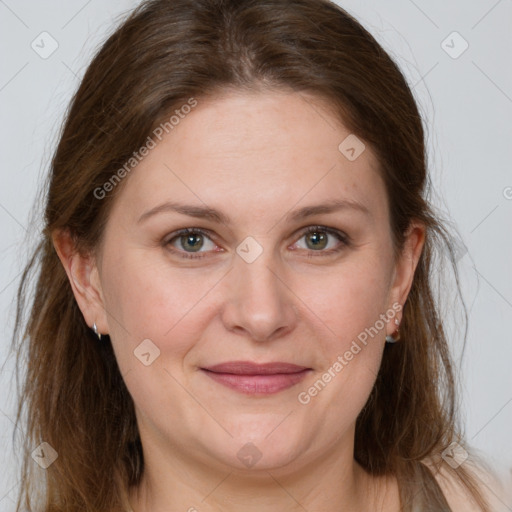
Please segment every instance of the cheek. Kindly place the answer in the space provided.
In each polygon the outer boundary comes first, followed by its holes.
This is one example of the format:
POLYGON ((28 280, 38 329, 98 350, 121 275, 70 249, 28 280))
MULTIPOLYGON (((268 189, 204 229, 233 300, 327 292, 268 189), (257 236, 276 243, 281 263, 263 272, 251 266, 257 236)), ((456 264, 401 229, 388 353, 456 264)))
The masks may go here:
POLYGON ((386 305, 385 278, 374 266, 372 271, 365 266, 365 271, 340 272, 325 280, 324 293, 309 297, 305 301, 315 313, 317 327, 315 331, 324 334, 317 337, 316 351, 321 351, 320 363, 313 380, 298 390, 297 400, 308 416, 322 418, 319 427, 328 439, 334 440, 343 432, 350 428, 364 406, 371 391, 380 368, 386 331, 386 324, 380 317, 391 309, 386 305))
POLYGON ((324 410, 330 410, 333 418, 337 417, 352 418, 357 416, 367 399, 380 367, 386 332, 386 323, 380 315, 391 317, 391 305, 387 303, 389 276, 389 269, 383 259, 369 251, 351 259, 325 276, 316 277, 314 287, 311 279, 302 277, 297 282, 298 294, 307 306, 303 311, 316 325, 315 332, 322 333, 317 340, 317 350, 322 352, 317 379, 322 380, 309 389, 300 389, 305 392, 303 399, 324 410), (306 309, 313 311, 314 315, 307 313, 306 309))
POLYGON ((113 258, 104 264, 104 280, 105 300, 112 340, 120 357, 125 359, 125 364, 132 363, 133 350, 145 339, 150 339, 163 353, 172 350, 173 357, 177 358, 190 349, 191 340, 198 339, 198 335, 208 322, 208 316, 204 309, 208 302, 206 295, 214 287, 219 276, 193 269, 174 269, 162 256, 151 258, 145 253, 132 250, 123 253, 127 256, 113 258))
MULTIPOLYGON (((330 330, 335 338, 332 342, 331 350, 341 350, 361 333, 374 326, 380 315, 385 314, 392 304, 387 304, 389 275, 386 264, 376 258, 361 255, 360 259, 356 257, 349 262, 331 270, 323 275, 311 279, 302 277, 296 283, 298 294, 304 302, 330 330)), ((382 330, 381 321, 376 327, 382 330)))
POLYGON ((135 251, 125 251, 125 256, 104 261, 104 293, 113 347, 120 370, 139 411, 149 417, 157 416, 170 425, 185 413, 178 405, 190 403, 174 376, 181 382, 181 366, 186 355, 198 340, 208 320, 201 299, 214 283, 211 276, 202 280, 175 269, 158 258, 143 257, 135 251), (141 360, 147 352, 148 366, 141 360), (172 401, 174 408, 165 407, 172 401))

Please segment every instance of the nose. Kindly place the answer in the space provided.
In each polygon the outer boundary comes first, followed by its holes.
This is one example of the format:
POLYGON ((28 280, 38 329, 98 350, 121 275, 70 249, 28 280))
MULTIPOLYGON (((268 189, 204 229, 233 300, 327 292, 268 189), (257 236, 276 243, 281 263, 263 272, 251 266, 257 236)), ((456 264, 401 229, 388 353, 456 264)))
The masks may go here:
POLYGON ((293 330, 298 320, 298 310, 294 302, 297 299, 290 288, 281 266, 272 261, 271 251, 264 251, 253 263, 248 263, 237 255, 235 260, 234 267, 228 274, 228 292, 222 314, 222 320, 227 330, 241 334, 254 341, 259 342, 271 341, 287 334, 293 330))

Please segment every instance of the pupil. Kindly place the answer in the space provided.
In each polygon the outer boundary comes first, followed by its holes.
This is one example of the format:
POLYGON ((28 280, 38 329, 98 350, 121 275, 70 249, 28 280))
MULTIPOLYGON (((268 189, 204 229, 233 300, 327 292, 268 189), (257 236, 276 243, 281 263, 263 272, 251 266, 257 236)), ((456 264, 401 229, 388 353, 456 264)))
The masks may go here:
POLYGON ((191 248, 195 251, 199 250, 201 247, 201 241, 200 239, 201 235, 193 234, 189 234, 191 235, 186 235, 186 244, 190 244, 191 248))
POLYGON ((313 248, 317 248, 316 249, 325 247, 325 243, 327 238, 325 234, 317 232, 312 232, 314 233, 310 233, 310 240, 313 240, 313 248))

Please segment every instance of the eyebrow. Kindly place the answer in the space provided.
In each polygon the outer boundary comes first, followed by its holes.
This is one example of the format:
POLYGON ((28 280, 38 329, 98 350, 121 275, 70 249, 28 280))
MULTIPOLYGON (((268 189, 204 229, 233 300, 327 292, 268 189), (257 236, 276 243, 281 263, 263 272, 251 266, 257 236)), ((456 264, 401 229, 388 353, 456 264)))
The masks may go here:
MULTIPOLYGON (((174 202, 166 202, 155 207, 143 213, 136 222, 140 223, 157 214, 173 212, 178 213, 192 217, 209 220, 227 225, 231 225, 231 220, 227 215, 220 211, 206 206, 190 205, 174 202)), ((322 214, 327 214, 345 210, 359 212, 371 218, 371 213, 367 207, 358 201, 343 199, 345 200, 333 200, 317 205, 306 206, 288 213, 285 217, 286 221, 299 221, 311 216, 322 214)))

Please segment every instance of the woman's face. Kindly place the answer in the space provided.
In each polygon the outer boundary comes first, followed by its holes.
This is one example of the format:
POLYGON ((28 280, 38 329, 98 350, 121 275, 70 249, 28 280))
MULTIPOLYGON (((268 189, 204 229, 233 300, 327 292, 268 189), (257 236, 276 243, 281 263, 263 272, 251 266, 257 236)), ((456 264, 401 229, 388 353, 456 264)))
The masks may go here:
POLYGON ((396 264, 393 257, 387 198, 374 154, 339 123, 325 104, 305 94, 268 92, 264 93, 233 93, 198 103, 129 174, 109 218, 91 286, 96 286, 103 305, 87 313, 89 323, 96 322, 101 332, 110 334, 120 369, 134 402, 146 457, 169 455, 195 462, 241 469, 298 468, 328 455, 352 452, 355 421, 373 386, 380 365, 386 334, 393 333, 407 294, 422 243, 421 235, 412 233, 409 253, 396 264))

